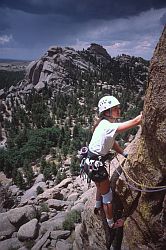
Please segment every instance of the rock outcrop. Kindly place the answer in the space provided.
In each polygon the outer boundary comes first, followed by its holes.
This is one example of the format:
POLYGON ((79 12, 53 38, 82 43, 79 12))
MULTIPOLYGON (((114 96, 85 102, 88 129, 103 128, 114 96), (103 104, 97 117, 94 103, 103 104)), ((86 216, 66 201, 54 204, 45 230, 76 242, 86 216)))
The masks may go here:
POLYGON ((78 84, 80 73, 84 84, 86 84, 87 75, 94 73, 100 76, 101 68, 104 75, 109 76, 110 72, 112 77, 103 78, 100 81, 97 76, 94 82, 104 89, 112 89, 121 93, 123 92, 122 88, 126 88, 126 84, 132 84, 133 88, 136 93, 134 94, 135 98, 144 90, 147 80, 148 68, 149 62, 143 59, 124 55, 113 58, 109 55, 105 48, 98 44, 92 43, 90 47, 82 51, 77 51, 72 48, 68 47, 63 48, 55 46, 51 46, 43 56, 38 60, 30 62, 26 69, 26 77, 15 86, 11 86, 7 91, 3 89, 0 90, 0 94, 1 98, 6 98, 10 100, 11 96, 14 97, 20 95, 24 95, 29 94, 34 91, 40 93, 47 88, 52 90, 52 94, 59 91, 71 93, 75 91, 75 81, 78 84), (126 78, 125 74, 129 74, 129 78, 126 83, 126 78), (111 78, 111 81, 107 82, 109 78, 111 78), (132 83, 129 83, 130 79, 132 83))
MULTIPOLYGON (((148 87, 144 103, 143 116, 142 133, 135 150, 129 159, 130 164, 126 163, 126 168, 130 168, 129 172, 131 177, 138 182, 151 187, 166 186, 166 174, 165 170, 166 158, 166 86, 166 26, 165 28, 155 50, 150 66, 148 87)), ((125 229, 125 236, 129 244, 131 249, 142 249, 165 249, 166 241, 166 230, 165 226, 166 220, 166 202, 165 189, 164 191, 145 193, 142 192, 136 209, 127 221, 125 229)), ((129 195, 125 196, 126 201, 122 198, 127 209, 126 202, 129 207, 130 201, 133 198, 129 195)), ((136 192, 132 191, 132 195, 136 197, 136 192)))
MULTIPOLYGON (((130 146, 129 153, 129 157, 125 164, 124 168, 130 177, 138 183, 141 183, 148 187, 166 186, 165 170, 166 158, 166 74, 166 28, 165 28, 154 53, 151 63, 149 73, 149 85, 146 94, 143 113, 142 133, 140 129, 136 138, 130 146)), ((165 249, 166 241, 166 232, 165 228, 166 220, 166 201, 165 190, 157 192, 146 192, 135 191, 133 188, 126 185, 126 177, 122 174, 120 178, 115 182, 116 186, 116 191, 123 205, 124 213, 127 217, 124 228, 124 235, 122 249, 130 249, 135 250, 140 249, 144 249, 148 250, 153 249, 165 249)), ((88 209, 85 205, 85 210, 82 217, 82 224, 76 231, 76 242, 75 240, 76 249, 106 249, 109 242, 109 237, 107 237, 107 228, 102 225, 104 218, 102 217, 98 218, 93 213, 93 200, 94 194, 91 194, 88 209)), ((134 186, 130 179, 127 178, 127 181, 134 186)), ((141 187, 136 185, 139 190, 141 187)))
POLYGON ((93 43, 91 45, 87 50, 93 54, 97 56, 102 60, 103 59, 107 59, 109 61, 111 57, 110 56, 106 50, 107 49, 104 49, 101 45, 93 43))
MULTIPOLYGON (((17 201, 13 208, 0 213, 0 249, 6 250, 15 249, 31 249, 35 250, 46 249, 59 249, 68 250, 73 249, 73 244, 75 232, 74 228, 80 221, 80 216, 84 208, 88 195, 91 189, 88 189, 88 183, 79 177, 73 178, 71 176, 63 180, 58 184, 50 188, 49 181, 44 182, 43 176, 41 173, 36 179, 34 186, 25 192, 25 194, 21 193, 19 189, 14 186, 9 186, 13 196, 22 196, 17 201), (35 193, 37 184, 42 186, 45 191, 38 195, 35 193)), ((3 195, 3 190, 1 185, 0 193, 3 195)), ((3 209, 4 204, 2 201, 1 205, 3 209)))

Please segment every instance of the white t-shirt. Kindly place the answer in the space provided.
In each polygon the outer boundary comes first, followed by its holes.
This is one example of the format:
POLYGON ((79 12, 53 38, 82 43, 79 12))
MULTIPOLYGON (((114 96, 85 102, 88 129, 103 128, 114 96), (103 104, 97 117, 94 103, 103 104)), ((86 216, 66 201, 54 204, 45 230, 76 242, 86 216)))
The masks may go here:
POLYGON ((112 123, 105 119, 102 119, 96 128, 94 132, 91 140, 89 145, 89 149, 92 153, 103 156, 107 154, 112 147, 114 143, 116 135, 116 131, 120 124, 121 123, 112 123))

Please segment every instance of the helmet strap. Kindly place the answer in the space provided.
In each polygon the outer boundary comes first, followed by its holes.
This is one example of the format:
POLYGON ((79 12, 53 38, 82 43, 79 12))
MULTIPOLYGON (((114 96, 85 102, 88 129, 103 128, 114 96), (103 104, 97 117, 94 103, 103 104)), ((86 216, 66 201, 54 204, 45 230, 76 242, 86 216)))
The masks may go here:
POLYGON ((110 113, 109 116, 112 117, 112 111, 110 107, 109 112, 110 113))
POLYGON ((111 107, 108 111, 107 109, 107 112, 108 114, 104 116, 110 118, 111 117, 112 119, 112 112, 111 107))
POLYGON ((116 120, 117 119, 112 116, 112 111, 110 107, 110 110, 107 111, 108 114, 103 116, 103 118, 111 122, 115 122, 116 120))
POLYGON ((107 109, 107 114, 108 115, 104 114, 103 118, 107 119, 107 120, 111 118, 112 119, 113 118, 112 115, 111 107, 108 111, 107 109))

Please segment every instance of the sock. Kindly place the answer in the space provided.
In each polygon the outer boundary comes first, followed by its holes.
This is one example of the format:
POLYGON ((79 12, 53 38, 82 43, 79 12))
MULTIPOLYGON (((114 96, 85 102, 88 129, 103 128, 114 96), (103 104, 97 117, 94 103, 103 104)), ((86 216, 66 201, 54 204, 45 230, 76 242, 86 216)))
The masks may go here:
POLYGON ((113 218, 111 219, 107 219, 108 226, 111 228, 112 227, 114 223, 113 218))
POLYGON ((95 208, 100 208, 101 206, 101 200, 98 201, 96 200, 95 208))

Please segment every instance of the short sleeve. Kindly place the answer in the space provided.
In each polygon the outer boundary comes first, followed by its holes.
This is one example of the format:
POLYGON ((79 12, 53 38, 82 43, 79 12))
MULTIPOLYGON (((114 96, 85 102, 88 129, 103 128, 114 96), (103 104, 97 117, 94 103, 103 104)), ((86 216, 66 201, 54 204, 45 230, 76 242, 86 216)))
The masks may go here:
POLYGON ((109 123, 109 126, 107 128, 107 135, 108 135, 113 138, 117 135, 117 130, 120 124, 121 123, 109 123))

